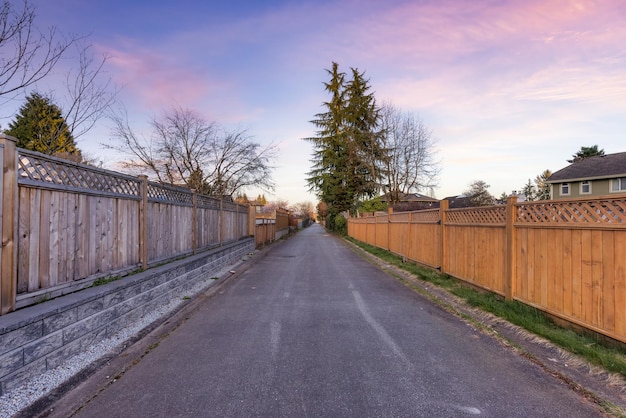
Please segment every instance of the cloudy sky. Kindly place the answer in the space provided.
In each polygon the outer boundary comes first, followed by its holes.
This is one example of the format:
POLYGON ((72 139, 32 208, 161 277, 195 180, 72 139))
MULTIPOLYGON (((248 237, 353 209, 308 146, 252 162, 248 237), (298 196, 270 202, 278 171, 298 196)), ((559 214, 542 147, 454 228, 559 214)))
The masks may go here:
MULTIPOLYGON (((305 179, 310 166, 311 148, 302 138, 315 134, 310 122, 327 98, 322 86, 333 60, 346 72, 353 66, 366 73, 378 101, 390 103, 421 118, 437 139, 437 156, 441 163, 440 186, 434 190, 437 199, 462 193, 473 180, 485 180, 495 196, 518 189, 545 169, 555 171, 567 165, 566 160, 582 146, 598 145, 608 154, 626 150, 626 2, 615 0, 415 0, 411 1, 345 0, 269 0, 265 1, 211 0, 144 1, 126 0, 34 0, 38 13, 37 22, 44 27, 55 25, 65 33, 88 34, 96 52, 109 55, 106 71, 123 89, 118 98, 130 112, 132 125, 140 129, 153 117, 174 105, 195 110, 205 117, 230 127, 246 129, 261 144, 276 143, 281 149, 274 176, 278 188, 268 198, 298 202, 316 199, 308 192, 305 179)), ((83 150, 104 157, 111 168, 119 157, 99 147, 109 136, 106 120, 78 143, 83 150)), ((3 105, 1 125, 6 127, 8 107, 3 105)), ((39 85, 40 91, 55 88, 39 85)))

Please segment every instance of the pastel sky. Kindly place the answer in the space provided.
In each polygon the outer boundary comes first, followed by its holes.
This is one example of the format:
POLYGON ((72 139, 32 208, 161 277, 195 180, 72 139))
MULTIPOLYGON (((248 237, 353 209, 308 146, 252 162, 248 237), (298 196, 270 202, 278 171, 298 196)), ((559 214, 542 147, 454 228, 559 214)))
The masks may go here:
MULTIPOLYGON (((106 71, 123 89, 119 96, 137 129, 173 105, 196 110, 206 118, 230 127, 246 129, 260 144, 275 143, 281 148, 274 173, 277 189, 266 197, 290 202, 317 201, 307 190, 306 173, 310 169, 311 146, 300 139, 314 135, 313 118, 327 98, 322 86, 333 60, 347 73, 352 66, 366 72, 378 102, 390 102, 422 119, 437 140, 437 157, 441 162, 440 186, 433 191, 437 198, 461 194, 473 180, 485 180, 494 196, 517 190, 546 169, 555 171, 567 165, 566 160, 582 146, 598 145, 608 153, 626 151, 626 1, 611 0, 415 0, 411 1, 345 0, 271 0, 265 1, 209 0, 145 1, 123 0, 35 0, 41 26, 57 25, 64 33, 87 34, 96 51, 109 55, 106 71)), ((106 120, 79 141, 80 148, 103 157, 110 168, 120 158, 99 146, 110 139, 106 120)))

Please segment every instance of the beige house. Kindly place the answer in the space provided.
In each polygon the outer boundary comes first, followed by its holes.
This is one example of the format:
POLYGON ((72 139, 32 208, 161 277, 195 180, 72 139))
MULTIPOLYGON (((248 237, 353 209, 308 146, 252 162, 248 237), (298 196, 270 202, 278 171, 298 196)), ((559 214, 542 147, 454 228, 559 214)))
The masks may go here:
POLYGON ((550 193, 551 199, 565 199, 604 196, 626 194, 626 152, 584 158, 552 174, 547 181, 550 186, 550 193))

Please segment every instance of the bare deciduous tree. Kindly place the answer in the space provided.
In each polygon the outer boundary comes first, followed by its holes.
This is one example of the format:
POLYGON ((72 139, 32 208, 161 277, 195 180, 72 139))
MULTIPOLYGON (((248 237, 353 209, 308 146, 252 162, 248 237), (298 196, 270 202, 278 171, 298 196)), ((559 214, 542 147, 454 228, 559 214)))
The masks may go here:
POLYGON ((6 0, 0 4, 0 49, 2 53, 2 59, 0 59, 0 97, 15 94, 39 81, 49 74, 67 50, 71 46, 81 39, 80 37, 65 37, 54 26, 49 28, 47 32, 40 32, 35 24, 35 7, 26 0, 22 2, 21 9, 6 0))
POLYGON ((390 104, 383 104, 380 114, 383 133, 384 148, 390 150, 390 157, 387 163, 385 189, 392 203, 397 203, 402 195, 414 192, 420 192, 425 189, 431 189, 437 186, 437 179, 440 171, 438 162, 435 158, 435 141, 430 130, 424 125, 423 121, 411 114, 402 112, 390 104))
POLYGON ((315 214, 315 208, 313 203, 309 201, 303 201, 291 206, 292 210, 295 214, 306 217, 313 218, 315 214))
POLYGON ((279 199, 279 200, 266 201, 264 205, 262 206, 261 211, 263 213, 269 213, 279 209, 282 210, 288 210, 289 206, 289 202, 287 200, 283 200, 279 199))
POLYGON ((147 172, 162 183, 184 185, 201 193, 218 196, 235 194, 251 186, 268 191, 274 190, 274 184, 271 176, 272 164, 276 156, 277 148, 272 144, 262 147, 243 131, 226 131, 214 122, 208 122, 192 110, 175 108, 163 114, 162 118, 152 120, 153 133, 150 139, 138 136, 130 126, 126 113, 118 113, 112 116, 114 126, 112 134, 117 143, 103 145, 127 155, 132 158, 124 163, 125 167, 134 171, 147 172))
POLYGON ((96 123, 107 111, 114 104, 119 88, 114 85, 111 78, 104 75, 104 66, 108 58, 105 54, 97 61, 91 51, 91 45, 84 46, 77 44, 78 62, 78 70, 68 72, 65 83, 67 94, 64 117, 73 136, 76 140, 92 129, 96 123))

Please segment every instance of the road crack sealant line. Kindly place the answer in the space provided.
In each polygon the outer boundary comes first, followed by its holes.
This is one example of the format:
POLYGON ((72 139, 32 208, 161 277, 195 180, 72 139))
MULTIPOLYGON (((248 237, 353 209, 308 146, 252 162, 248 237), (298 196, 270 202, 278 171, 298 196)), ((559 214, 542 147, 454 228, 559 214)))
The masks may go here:
POLYGON ((605 412, 613 416, 626 418, 626 409, 625 396, 626 388, 623 377, 608 372, 600 367, 591 365, 585 360, 520 327, 490 313, 467 305, 462 299, 442 288, 422 280, 418 276, 389 263, 368 252, 349 240, 342 240, 357 254, 417 293, 426 298, 445 311, 458 317, 469 325, 482 333, 491 337, 502 346, 526 358, 547 373, 563 382, 585 399, 596 404, 605 412), (567 372, 577 372, 595 380, 596 385, 613 386, 618 393, 604 393, 597 387, 593 389, 588 388, 567 372), (563 361, 566 371, 557 369, 558 360, 543 359, 538 350, 553 350, 563 361), (508 338, 497 330, 496 325, 511 334, 508 338))

